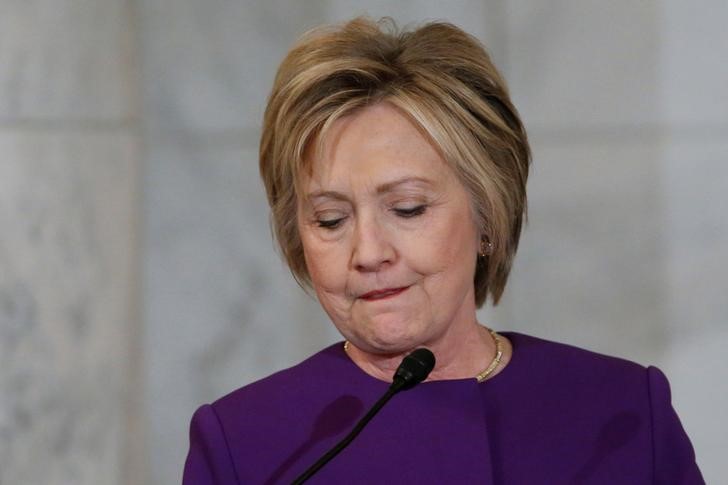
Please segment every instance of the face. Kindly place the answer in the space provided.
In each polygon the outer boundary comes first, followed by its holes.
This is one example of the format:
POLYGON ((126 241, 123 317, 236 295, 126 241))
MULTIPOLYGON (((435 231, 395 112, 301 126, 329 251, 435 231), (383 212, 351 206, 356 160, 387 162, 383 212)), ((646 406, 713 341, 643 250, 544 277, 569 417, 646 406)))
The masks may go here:
POLYGON ((322 153, 310 159, 311 170, 304 178, 298 204, 298 224, 309 274, 320 303, 342 335, 362 350, 379 354, 404 352, 420 345, 434 346, 475 321, 475 310, 473 281, 479 240, 479 234, 474 223, 468 194, 454 173, 423 134, 393 105, 382 102, 335 121, 324 140, 322 153))

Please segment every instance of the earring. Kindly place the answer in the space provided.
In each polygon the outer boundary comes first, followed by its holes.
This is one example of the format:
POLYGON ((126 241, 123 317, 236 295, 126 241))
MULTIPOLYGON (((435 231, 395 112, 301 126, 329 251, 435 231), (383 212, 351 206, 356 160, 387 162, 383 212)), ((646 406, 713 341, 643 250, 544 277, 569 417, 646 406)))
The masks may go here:
POLYGON ((479 252, 479 256, 484 258, 490 254, 491 254, 493 247, 492 243, 489 241, 484 240, 486 239, 481 239, 480 244, 479 252))

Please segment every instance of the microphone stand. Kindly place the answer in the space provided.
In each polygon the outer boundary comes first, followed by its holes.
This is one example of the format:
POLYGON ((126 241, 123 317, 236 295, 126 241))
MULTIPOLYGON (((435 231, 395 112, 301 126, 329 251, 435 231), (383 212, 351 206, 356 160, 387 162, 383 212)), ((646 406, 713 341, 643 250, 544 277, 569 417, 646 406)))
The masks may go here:
POLYGON ((292 485, 299 485, 305 482, 353 441, 368 423, 380 410, 402 387, 393 390, 394 382, 385 393, 362 418, 358 422, 348 435, 333 447, 307 470, 292 482, 292 485))
POLYGON ((305 482, 353 441, 368 423, 397 392, 411 388, 426 378, 435 365, 435 356, 427 349, 421 348, 414 351, 404 358, 396 372, 392 383, 385 393, 356 425, 348 435, 333 447, 307 470, 293 481, 291 485, 299 485, 305 482))

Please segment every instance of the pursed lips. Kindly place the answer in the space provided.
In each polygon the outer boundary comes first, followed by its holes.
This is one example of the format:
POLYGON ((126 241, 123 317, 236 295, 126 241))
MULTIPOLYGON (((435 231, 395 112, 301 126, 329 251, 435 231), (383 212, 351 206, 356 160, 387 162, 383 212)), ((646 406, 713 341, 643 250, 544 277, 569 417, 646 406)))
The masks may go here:
POLYGON ((384 289, 371 291, 360 296, 359 298, 368 301, 379 300, 392 297, 400 294, 409 288, 409 285, 404 287, 392 288, 388 288, 384 289))

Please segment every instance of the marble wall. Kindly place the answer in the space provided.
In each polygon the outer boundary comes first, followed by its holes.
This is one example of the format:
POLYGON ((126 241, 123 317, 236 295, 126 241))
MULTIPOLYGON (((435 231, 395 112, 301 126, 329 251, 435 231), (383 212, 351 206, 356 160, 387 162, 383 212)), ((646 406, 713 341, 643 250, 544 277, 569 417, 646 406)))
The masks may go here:
POLYGON ((728 196, 728 65, 716 61, 718 52, 728 52, 728 36, 720 23, 728 14, 724 1, 706 0, 704 9, 678 2, 517 1, 268 0, 264 2, 215 0, 29 0, 5 5, 0 9, 0 296, 0 483, 107 483, 178 483, 186 451, 189 419, 196 406, 297 361, 338 337, 317 304, 295 285, 272 245, 263 190, 257 174, 257 146, 262 112, 275 69, 290 44, 306 29, 363 13, 392 16, 401 24, 436 18, 453 21, 484 41, 507 79, 532 139, 534 162, 529 188, 531 215, 502 305, 480 311, 481 319, 496 328, 515 330, 662 367, 670 379, 675 405, 694 444, 708 483, 718 483, 726 471, 721 458, 728 449, 722 410, 728 406, 727 363, 720 357, 727 342, 728 196))
POLYGON ((136 68, 133 60, 132 13, 127 2, 112 0, 32 0, 4 3, 0 9, 0 271, 0 484, 140 484, 144 458, 141 431, 140 367, 141 343, 138 297, 140 279, 138 246, 140 154, 136 123, 136 68))

